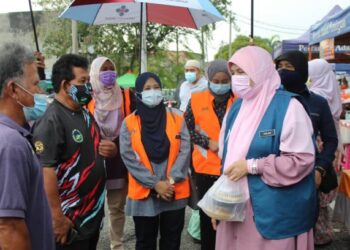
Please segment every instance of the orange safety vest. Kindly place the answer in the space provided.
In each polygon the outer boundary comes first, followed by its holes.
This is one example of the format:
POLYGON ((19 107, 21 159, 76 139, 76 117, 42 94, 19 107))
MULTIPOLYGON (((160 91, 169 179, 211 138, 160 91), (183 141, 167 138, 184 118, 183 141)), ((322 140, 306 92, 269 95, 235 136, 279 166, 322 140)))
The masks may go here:
MULTIPOLYGON (((220 124, 217 116, 214 109, 214 96, 207 90, 205 91, 197 92, 192 94, 191 99, 191 106, 194 118, 195 125, 195 129, 197 133, 204 135, 213 140, 218 142, 219 138, 220 130, 220 124)), ((221 161, 217 154, 209 149, 206 149, 194 143, 194 147, 192 155, 193 166, 196 173, 219 176, 221 173, 221 161)), ((236 98, 232 96, 229 99, 227 104, 226 113, 236 98)))
MULTIPOLYGON (((167 166, 167 176, 170 177, 171 170, 177 158, 180 149, 181 139, 179 136, 181 131, 181 127, 183 122, 183 116, 182 116, 171 111, 167 111, 166 122, 166 133, 168 137, 170 143, 169 156, 167 166)), ((141 164, 146 168, 154 175, 154 172, 145 150, 141 140, 141 124, 140 117, 134 113, 130 115, 125 119, 126 125, 130 133, 131 145, 135 153, 136 153, 141 164)), ((150 189, 141 185, 129 172, 128 177, 128 197, 135 200, 146 199, 150 194, 150 189)), ((184 199, 190 197, 190 188, 189 179, 187 176, 184 181, 174 184, 175 188, 175 200, 184 199)))
MULTIPOLYGON (((128 89, 124 89, 123 91, 122 89, 123 98, 122 107, 122 111, 125 117, 131 114, 131 105, 130 90, 128 89)), ((95 101, 94 99, 90 99, 92 100, 88 103, 87 108, 90 112, 93 116, 94 115, 95 105, 95 101)))

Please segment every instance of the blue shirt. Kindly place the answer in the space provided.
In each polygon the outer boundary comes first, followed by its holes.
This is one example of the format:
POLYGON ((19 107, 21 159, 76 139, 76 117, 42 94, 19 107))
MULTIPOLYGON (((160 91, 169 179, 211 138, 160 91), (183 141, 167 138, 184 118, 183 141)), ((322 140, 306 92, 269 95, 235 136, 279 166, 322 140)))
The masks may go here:
POLYGON ((43 183, 42 169, 36 155, 30 142, 31 138, 29 131, 20 126, 8 117, 4 115, 0 114, 0 206, 0 218, 12 217, 24 219, 28 229, 31 243, 31 249, 40 250, 54 250, 55 248, 50 209, 44 188, 43 183))

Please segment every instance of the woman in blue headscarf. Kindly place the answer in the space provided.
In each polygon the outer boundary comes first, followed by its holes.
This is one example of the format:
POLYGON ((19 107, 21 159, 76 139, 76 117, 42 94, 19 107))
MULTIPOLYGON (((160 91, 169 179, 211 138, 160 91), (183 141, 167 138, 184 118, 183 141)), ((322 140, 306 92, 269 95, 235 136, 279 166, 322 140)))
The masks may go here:
POLYGON ((133 217, 135 225, 136 237, 136 249, 157 249, 158 228, 160 231, 159 249, 180 249, 181 234, 184 224, 185 209, 190 192, 187 173, 190 162, 190 137, 181 112, 175 109, 167 108, 163 105, 162 85, 158 76, 153 73, 147 72, 140 75, 136 81, 136 111, 125 119, 122 125, 120 136, 120 150, 122 158, 129 172, 128 195, 126 210, 126 214, 133 217))

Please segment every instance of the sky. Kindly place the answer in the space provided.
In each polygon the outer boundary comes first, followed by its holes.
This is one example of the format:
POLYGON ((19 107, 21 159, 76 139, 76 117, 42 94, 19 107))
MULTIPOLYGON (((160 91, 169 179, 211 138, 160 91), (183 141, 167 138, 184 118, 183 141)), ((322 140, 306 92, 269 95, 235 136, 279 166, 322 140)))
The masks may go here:
MULTIPOLYGON (((269 38, 275 35, 279 35, 280 39, 291 39, 296 38, 302 34, 313 24, 324 17, 336 4, 344 9, 350 5, 350 0, 255 0, 254 7, 255 10, 254 17, 256 21, 255 26, 254 35, 269 38)), ((247 0, 232 0, 231 10, 236 14, 236 23, 240 30, 239 31, 233 30, 233 39, 237 34, 250 35, 250 9, 251 1, 247 0)), ((213 40, 208 43, 208 59, 211 60, 222 44, 227 44, 229 41, 229 27, 228 22, 221 22, 217 23, 215 32, 213 34, 213 40)), ((0 13, 23 11, 28 11, 28 0, 18 0, 6 1, 2 0, 0 3, 0 13)), ((193 50, 200 53, 198 45, 194 45, 193 50)), ((35 4, 35 0, 32 0, 34 9, 39 9, 35 4)), ((171 45, 170 48, 175 50, 175 45, 171 45)))

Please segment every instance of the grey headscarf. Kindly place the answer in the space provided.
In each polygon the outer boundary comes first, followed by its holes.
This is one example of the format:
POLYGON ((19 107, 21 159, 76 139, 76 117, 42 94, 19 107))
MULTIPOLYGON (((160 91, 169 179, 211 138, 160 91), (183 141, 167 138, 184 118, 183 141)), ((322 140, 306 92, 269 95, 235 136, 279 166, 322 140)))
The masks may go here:
MULTIPOLYGON (((211 62, 210 62, 208 66, 207 65, 206 75, 208 80, 211 81, 216 73, 221 72, 226 73, 230 80, 231 78, 231 74, 228 69, 227 62, 228 61, 222 60, 215 60, 211 62)), ((223 95, 218 95, 213 92, 210 88, 210 84, 208 84, 208 87, 213 96, 214 96, 216 104, 217 103, 221 103, 227 101, 230 96, 231 96, 232 92, 230 91, 227 93, 223 95)))

